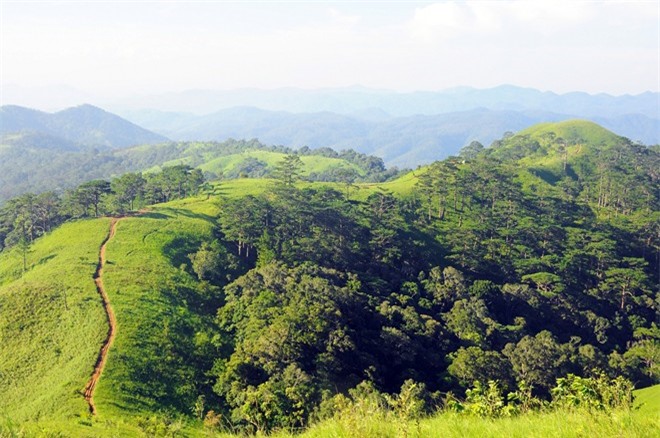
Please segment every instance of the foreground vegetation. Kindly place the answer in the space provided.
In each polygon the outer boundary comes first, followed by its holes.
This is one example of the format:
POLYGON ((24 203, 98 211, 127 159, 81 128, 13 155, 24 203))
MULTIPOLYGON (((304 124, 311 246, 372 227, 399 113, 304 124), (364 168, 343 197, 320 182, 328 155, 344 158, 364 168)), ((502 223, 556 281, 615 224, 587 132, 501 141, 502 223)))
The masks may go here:
MULTIPOLYGON (((33 357, 35 372, 18 381, 2 415, 15 422, 2 427, 15 431, 53 427, 74 435, 151 434, 302 431, 313 436, 354 433, 413 436, 449 424, 465 433, 531 426, 551 436, 597 427, 606 436, 621 433, 641 436, 658 421, 652 412, 629 410, 630 381, 642 387, 659 382, 658 276, 658 155, 590 124, 575 123, 552 125, 504 139, 486 151, 474 143, 456 158, 428 166, 391 183, 360 185, 347 181, 321 185, 301 182, 301 158, 288 154, 271 180, 224 181, 199 195, 156 206, 119 221, 115 237, 108 244, 104 282, 118 319, 118 332, 96 395, 98 416, 91 418, 75 402, 79 396, 71 376, 90 373, 76 354, 61 358, 78 372, 55 376, 52 390, 33 393, 23 389, 46 373, 60 347, 43 334, 38 348, 32 340, 35 328, 71 314, 71 307, 42 303, 33 308, 25 307, 36 297, 31 286, 18 287, 34 276, 69 298, 70 288, 93 284, 87 267, 65 274, 68 284, 57 287, 59 258, 95 264, 94 256, 107 229, 108 219, 90 219, 68 223, 30 242, 29 246, 16 245, 0 254, 0 285, 0 303, 6 322, 26 352, 48 350, 33 357), (78 244, 85 243, 91 263, 64 239, 67 228, 78 244), (563 416, 574 422, 570 431, 549 424, 563 416), (66 402, 48 405, 55 396, 66 402)), ((27 362, 18 355, 1 364, 1 376, 20 376, 27 362)), ((65 336, 103 335, 102 317, 92 329, 56 327, 65 336)), ((99 299, 92 292, 89 301, 99 313, 99 299)), ((10 356, 17 345, 10 344, 0 357, 10 356)), ((24 228, 14 225, 10 233, 20 234, 24 228)), ((102 198, 111 202, 116 192, 102 198)))
MULTIPOLYGON (((269 435, 278 438, 291 437, 311 438, 320 437, 393 437, 459 437, 472 436, 495 437, 501 436, 524 437, 532 436, 553 437, 583 437, 587 435, 602 437, 655 437, 660 426, 660 411, 641 400, 647 392, 650 400, 659 400, 660 384, 646 389, 636 391, 636 406, 632 409, 623 407, 606 411, 586 408, 564 408, 553 410, 532 411, 525 414, 495 418, 483 417, 456 412, 440 412, 427 417, 410 418, 410 411, 387 409, 372 399, 363 398, 356 403, 348 403, 331 418, 316 423, 304 431, 277 431, 269 435)), ((134 437, 149 436, 234 437, 238 435, 226 430, 218 430, 216 423, 207 418, 205 422, 168 418, 164 416, 153 415, 128 422, 124 419, 114 421, 94 419, 78 422, 59 422, 51 421, 21 424, 5 420, 0 423, 0 437, 28 437, 73 436, 77 437, 118 436, 134 437)))

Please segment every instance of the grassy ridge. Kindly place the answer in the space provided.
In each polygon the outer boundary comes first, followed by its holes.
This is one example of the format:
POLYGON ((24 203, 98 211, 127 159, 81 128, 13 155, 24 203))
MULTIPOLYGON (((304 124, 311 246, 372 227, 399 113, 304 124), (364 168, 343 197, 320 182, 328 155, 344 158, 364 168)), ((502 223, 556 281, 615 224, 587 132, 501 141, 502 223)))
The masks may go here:
MULTIPOLYGON (((348 195, 351 200, 364 200, 372 193, 382 190, 391 192, 395 195, 400 196, 407 196, 411 194, 418 180, 419 175, 425 172, 427 168, 422 168, 403 175, 395 180, 379 183, 359 183, 353 184, 348 187, 348 195)), ((245 178, 241 179, 229 180, 214 183, 215 187, 215 195, 229 199, 236 199, 241 197, 250 195, 255 196, 260 194, 272 187, 275 183, 275 180, 266 178, 260 179, 245 178)), ((311 188, 330 187, 345 194, 347 187, 345 183, 327 182, 301 182, 296 185, 300 188, 310 187, 311 188)), ((199 197, 194 201, 187 200, 175 201, 171 205, 187 205, 192 202, 196 204, 204 201, 205 197, 199 197)), ((208 208, 201 209, 208 212, 208 208)))
POLYGON ((28 271, 21 276, 22 256, 16 250, 0 254, 0 351, 0 416, 10 416, 15 421, 37 420, 43 418, 70 418, 87 412, 87 405, 81 394, 91 373, 102 342, 107 332, 105 315, 92 278, 98 259, 99 246, 108 231, 109 219, 98 219, 68 223, 35 242, 28 256, 28 271))
POLYGON ((614 146, 621 138, 621 137, 593 122, 585 120, 569 120, 561 122, 552 122, 536 124, 526 129, 519 131, 515 136, 528 136, 536 140, 540 140, 549 133, 553 133, 569 142, 573 142, 577 141, 594 145, 607 146, 614 146))
MULTIPOLYGON (((249 150, 244 152, 219 156, 201 151, 193 145, 184 151, 182 157, 166 161, 161 164, 148 168, 147 172, 159 172, 163 167, 179 165, 190 165, 206 172, 211 172, 220 175, 229 173, 248 158, 253 158, 265 163, 269 169, 273 169, 282 161, 286 153, 262 150, 249 150), (199 164, 201 157, 204 161, 199 164)), ((304 155, 300 157, 303 164, 302 175, 308 175, 312 173, 321 173, 336 168, 353 169, 360 177, 365 175, 364 169, 343 159, 327 157, 318 155, 304 155)))
MULTIPOLYGON (((107 244, 108 261, 104 274, 104 282, 118 321, 117 337, 110 351, 106 370, 100 381, 95 398, 100 418, 128 414, 137 415, 169 408, 189 412, 195 396, 193 388, 181 388, 187 378, 192 379, 195 370, 187 351, 180 344, 194 342, 195 331, 206 323, 200 314, 204 311, 195 303, 198 298, 197 281, 186 270, 178 268, 187 263, 187 255, 197 250, 200 243, 210 238, 213 229, 212 217, 183 208, 162 206, 140 216, 123 219, 118 223, 116 237, 107 244)), ((213 208, 211 203, 204 203, 206 208, 213 208)))
MULTIPOLYGON (((218 174, 226 173, 232 170, 247 158, 254 158, 266 163, 269 168, 273 168, 285 158, 285 154, 277 152, 255 150, 216 158, 206 162, 198 167, 203 171, 209 171, 218 174)), ((319 173, 334 168, 343 168, 352 169, 362 176, 364 175, 364 171, 357 166, 342 159, 319 156, 300 156, 303 163, 302 174, 307 175, 314 172, 319 173)), ((186 164, 184 163, 170 163, 173 164, 186 164)))

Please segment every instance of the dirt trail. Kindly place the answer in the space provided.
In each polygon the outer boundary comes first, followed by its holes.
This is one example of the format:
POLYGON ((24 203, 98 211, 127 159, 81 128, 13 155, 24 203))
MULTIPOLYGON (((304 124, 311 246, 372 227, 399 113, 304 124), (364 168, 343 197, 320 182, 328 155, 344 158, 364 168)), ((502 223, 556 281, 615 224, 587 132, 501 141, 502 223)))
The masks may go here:
POLYGON ((105 310, 109 327, 107 336, 99 353, 93 373, 84 390, 84 398, 88 403, 91 414, 96 415, 96 408, 93 400, 93 396, 96 385, 103 371, 107 358, 107 353, 113 342, 116 332, 116 319, 108 297, 103 285, 102 276, 104 266, 106 262, 105 252, 107 244, 114 236, 119 218, 112 218, 108 234, 101 245, 99 253, 99 259, 97 267, 93 277, 98 292, 102 299, 103 306, 105 310))

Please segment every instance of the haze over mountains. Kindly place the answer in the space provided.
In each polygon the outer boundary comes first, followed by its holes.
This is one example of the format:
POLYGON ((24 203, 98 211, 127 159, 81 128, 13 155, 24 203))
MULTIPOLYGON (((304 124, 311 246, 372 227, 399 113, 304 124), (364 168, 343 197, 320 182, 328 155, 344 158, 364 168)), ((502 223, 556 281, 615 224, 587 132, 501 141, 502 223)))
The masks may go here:
POLYGON ((647 92, 637 95, 614 96, 602 93, 596 95, 580 92, 562 94, 510 85, 503 85, 487 89, 478 89, 470 87, 461 87, 440 91, 420 91, 405 93, 361 87, 334 88, 310 90, 291 88, 282 88, 269 90, 255 89, 242 89, 222 91, 214 90, 192 90, 181 92, 139 97, 116 102, 108 102, 107 107, 115 110, 149 108, 164 111, 186 112, 205 114, 237 106, 252 106, 267 110, 300 113, 326 111, 349 115, 367 110, 378 109, 393 117, 411 116, 417 114, 429 115, 483 108, 502 110, 543 110, 557 113, 582 115, 586 117, 609 117, 627 114, 642 114, 654 118, 660 117, 660 93, 647 92))
POLYGON ((3 143, 20 140, 23 144, 37 147, 70 150, 93 147, 122 148, 138 144, 148 144, 161 142, 168 139, 162 136, 149 131, 118 116, 91 105, 86 104, 53 113, 49 113, 13 105, 4 106, 0 108, 0 133, 3 137, 3 143), (8 138, 8 134, 15 134, 8 138))
POLYGON ((0 132, 7 144, 7 134, 20 131, 22 143, 46 144, 59 149, 71 150, 81 146, 124 147, 172 140, 189 141, 197 140, 258 139, 263 143, 297 147, 331 147, 338 150, 347 148, 382 157, 389 166, 413 167, 455 154, 465 145, 476 139, 487 146, 505 132, 519 130, 538 122, 574 119, 588 119, 632 140, 648 144, 660 143, 660 93, 649 92, 633 96, 592 95, 585 93, 560 94, 506 85, 482 90, 465 87, 436 92, 397 93, 360 87, 313 90, 296 89, 212 91, 204 90, 158 95, 104 105, 131 122, 87 104, 52 114, 11 106, 2 107, 0 132))
POLYGON ((558 121, 578 118, 591 120, 632 140, 652 144, 660 142, 660 94, 649 92, 634 96, 592 95, 580 92, 560 94, 506 85, 489 89, 457 88, 444 91, 401 93, 357 87, 338 89, 307 90, 297 89, 210 91, 197 90, 147 97, 110 105, 122 115, 140 125, 176 140, 223 140, 227 138, 258 138, 261 142, 297 147, 305 146, 315 147, 352 148, 361 152, 381 156, 390 166, 411 167, 454 154, 464 145, 476 139, 487 146, 507 131, 515 131, 541 121, 558 121))

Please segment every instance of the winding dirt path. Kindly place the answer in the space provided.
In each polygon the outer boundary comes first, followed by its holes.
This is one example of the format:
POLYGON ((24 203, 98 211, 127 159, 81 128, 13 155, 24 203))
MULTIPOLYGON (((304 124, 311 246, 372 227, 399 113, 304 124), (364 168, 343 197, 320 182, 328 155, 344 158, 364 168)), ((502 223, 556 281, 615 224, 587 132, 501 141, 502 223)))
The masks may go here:
POLYGON ((96 415, 96 408, 93 399, 94 390, 100 378, 107 360, 107 354, 115 338, 117 322, 107 294, 104 288, 102 278, 103 268, 106 262, 105 252, 107 244, 114 236, 119 218, 112 218, 108 234, 100 246, 99 259, 97 267, 93 277, 98 292, 102 299, 103 306, 105 310, 109 327, 107 336, 99 353, 95 366, 94 371, 84 390, 84 399, 88 402, 90 411, 92 415, 96 415))

